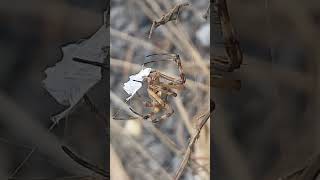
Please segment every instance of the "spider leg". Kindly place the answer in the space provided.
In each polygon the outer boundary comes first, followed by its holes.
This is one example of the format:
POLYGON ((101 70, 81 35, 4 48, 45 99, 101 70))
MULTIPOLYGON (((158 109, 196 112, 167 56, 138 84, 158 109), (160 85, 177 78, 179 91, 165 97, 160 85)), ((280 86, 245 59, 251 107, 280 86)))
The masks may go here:
POLYGON ((129 107, 130 111, 132 111, 132 112, 140 117, 144 117, 144 116, 135 110, 133 108, 129 107))
MULTIPOLYGON (((146 115, 144 115, 138 112, 131 107, 129 107, 129 110, 135 114, 143 119, 149 119, 155 115, 155 112, 151 112, 146 115)), ((143 103, 145 107, 149 108, 158 107, 158 106, 153 104, 150 102, 143 100, 140 94, 137 93, 137 96, 139 100, 143 103)))
POLYGON ((186 81, 185 75, 183 69, 181 62, 181 60, 178 54, 174 59, 173 59, 176 64, 178 67, 180 79, 180 84, 184 84, 186 81))
MULTIPOLYGON (((178 67, 179 72, 180 80, 176 80, 176 79, 163 74, 162 75, 164 76, 162 77, 171 81, 175 81, 175 83, 182 84, 184 84, 186 81, 185 75, 183 69, 181 62, 180 56, 177 54, 162 54, 165 55, 170 56, 166 59, 161 59, 156 61, 154 60, 155 61, 150 61, 143 64, 144 65, 146 64, 155 62, 160 61, 174 61, 175 63, 178 67)), ((148 55, 147 57, 154 56, 158 55, 156 54, 150 54, 152 55, 148 55)))
POLYGON ((133 117, 123 118, 115 118, 115 117, 112 119, 117 120, 133 120, 137 119, 137 117, 133 117))
MULTIPOLYGON (((148 88, 148 92, 150 97, 154 99, 159 105, 154 105, 154 107, 159 107, 159 109, 163 109, 162 108, 166 109, 166 114, 162 115, 160 118, 156 118, 152 119, 150 118, 151 116, 148 117, 152 122, 156 123, 168 118, 169 117, 174 113, 174 111, 170 105, 161 99, 161 97, 160 97, 153 91, 151 90, 153 89, 148 88)), ((156 114, 154 113, 156 112, 150 112, 153 113, 152 115, 156 114)))
POLYGON ((155 101, 161 105, 161 107, 164 107, 165 106, 165 102, 161 99, 162 98, 158 96, 152 89, 148 88, 147 90, 150 97, 151 98, 155 100, 155 101))
POLYGON ((175 81, 175 83, 182 84, 184 84, 186 81, 186 79, 183 69, 179 55, 176 55, 176 56, 170 59, 167 60, 171 60, 175 62, 178 67, 179 74, 180 78, 180 80, 175 80, 177 79, 168 76, 161 73, 160 72, 161 77, 162 77, 171 81, 175 81))
POLYGON ((177 80, 174 78, 159 72, 160 77, 161 77, 169 81, 174 82, 177 80))
MULTIPOLYGON (((142 118, 142 119, 152 121, 150 122, 154 122, 155 121, 153 120, 157 118, 152 119, 155 115, 155 112, 152 111, 147 114, 148 115, 143 115, 140 113, 139 113, 130 107, 129 109, 135 114, 142 118)), ((152 105, 152 107, 158 107, 156 105, 152 105)))
MULTIPOLYGON (((154 117, 156 113, 153 111, 149 112, 147 115, 143 115, 137 112, 131 108, 130 109, 131 111, 145 120, 152 121, 150 122, 156 123, 160 122, 170 117, 174 112, 174 111, 170 105, 166 103, 165 104, 164 108, 166 109, 166 113, 160 117, 158 118, 154 117)), ((156 105, 152 105, 152 107, 159 107, 156 105)))
POLYGON ((180 84, 176 84, 172 82, 171 82, 167 84, 162 85, 164 86, 163 87, 171 89, 175 89, 180 90, 184 88, 184 85, 180 84))
POLYGON ((173 108, 169 105, 170 104, 165 103, 165 107, 164 108, 166 109, 166 113, 159 118, 158 119, 154 119, 150 120, 154 123, 157 123, 169 118, 174 112, 173 108))
MULTIPOLYGON (((174 112, 174 111, 170 105, 168 104, 163 100, 150 88, 148 88, 148 93, 150 97, 156 101, 156 103, 144 102, 145 107, 154 108, 153 111, 150 112, 146 115, 144 115, 138 112, 132 108, 130 106, 129 108, 133 113, 145 120, 152 121, 150 122, 156 123, 166 119, 171 116, 174 112), (158 118, 154 117, 159 110, 161 110, 161 109, 165 109, 166 111, 166 113, 160 117, 158 118), (158 110, 154 110, 157 108, 158 110)), ((158 88, 160 88, 159 85, 158 88)))
POLYGON ((173 57, 177 54, 167 53, 154 53, 156 54, 152 54, 146 55, 146 57, 159 56, 166 56, 173 57))
POLYGON ((175 97, 177 96, 177 93, 176 93, 170 89, 173 88, 169 86, 171 85, 163 84, 159 84, 161 85, 149 85, 149 88, 152 89, 159 91, 160 91, 165 94, 167 95, 171 95, 175 97))
POLYGON ((174 78, 169 76, 162 73, 159 73, 160 77, 162 77, 162 78, 167 80, 171 82, 168 84, 163 84, 164 87, 169 88, 177 89, 179 90, 184 88, 184 84, 186 80, 185 79, 184 74, 182 75, 183 77, 182 79, 178 80, 174 78))

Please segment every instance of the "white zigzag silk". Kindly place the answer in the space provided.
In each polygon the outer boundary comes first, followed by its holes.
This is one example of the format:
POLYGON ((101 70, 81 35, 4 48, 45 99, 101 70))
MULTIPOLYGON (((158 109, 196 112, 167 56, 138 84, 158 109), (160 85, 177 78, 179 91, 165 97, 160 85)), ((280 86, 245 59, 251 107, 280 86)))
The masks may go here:
POLYGON ((152 70, 151 68, 146 68, 144 69, 143 69, 138 73, 129 77, 129 81, 125 83, 124 84, 123 88, 130 96, 126 99, 127 101, 131 99, 135 94, 142 86, 142 84, 143 78, 148 76, 152 70))

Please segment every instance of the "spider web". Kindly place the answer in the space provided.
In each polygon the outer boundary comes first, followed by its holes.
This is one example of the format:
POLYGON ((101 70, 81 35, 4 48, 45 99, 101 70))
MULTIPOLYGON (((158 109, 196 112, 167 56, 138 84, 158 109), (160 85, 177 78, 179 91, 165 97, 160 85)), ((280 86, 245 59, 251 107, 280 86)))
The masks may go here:
MULTIPOLYGON (((119 108, 113 116, 115 120, 127 120, 140 118, 140 116, 141 115, 146 115, 148 113, 152 111, 153 111, 153 109, 149 107, 144 107, 144 103, 152 103, 152 100, 147 91, 147 83, 143 82, 141 87, 134 96, 129 96, 131 97, 127 98, 125 102, 131 110, 135 112, 139 112, 140 115, 135 115, 131 114, 133 113, 128 113, 128 109, 123 109, 119 108)), ((173 69, 174 72, 171 73, 176 74, 179 80, 179 77, 177 73, 179 73, 178 68, 176 64, 173 60, 173 59, 176 54, 164 53, 166 54, 152 54, 146 55, 142 64, 146 64, 141 67, 141 71, 140 72, 144 69, 150 68, 162 72, 161 70, 164 69, 168 70, 169 69, 173 69)), ((161 116, 164 110, 161 110, 161 113, 156 114, 154 118, 157 118, 161 116)), ((169 81, 165 79, 161 78, 161 82, 167 83, 169 81)), ((129 82, 125 83, 124 84, 123 88, 128 83, 129 82)), ((132 74, 130 77, 133 76, 132 74)))

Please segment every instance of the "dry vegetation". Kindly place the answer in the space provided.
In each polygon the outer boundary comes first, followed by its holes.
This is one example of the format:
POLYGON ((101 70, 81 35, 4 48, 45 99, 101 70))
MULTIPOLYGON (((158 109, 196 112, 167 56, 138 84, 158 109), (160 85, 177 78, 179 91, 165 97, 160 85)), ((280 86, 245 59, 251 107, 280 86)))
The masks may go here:
MULTIPOLYGON (((153 20, 158 20, 177 3, 167 0, 112 0, 111 5, 111 39, 110 82, 111 116, 118 107, 129 114, 128 105, 123 102, 126 97, 121 85, 128 80, 129 75, 139 72, 147 54, 167 52, 178 53, 181 57, 187 78, 186 89, 169 100, 176 113, 157 127, 152 123, 139 120, 117 121, 110 119, 111 142, 110 149, 111 177, 122 180, 137 179, 172 179, 177 171, 184 155, 188 155, 188 146, 197 134, 196 128, 203 114, 208 112, 210 89, 216 105, 214 119, 208 119, 208 123, 201 130, 181 179, 208 179, 209 172, 214 179, 248 180, 274 180, 280 178, 287 180, 315 180, 319 169, 319 99, 319 30, 319 1, 283 0, 267 0, 227 1, 230 15, 244 53, 243 64, 239 70, 223 76, 229 80, 238 79, 242 82, 240 91, 224 89, 209 88, 209 47, 197 39, 196 32, 210 22, 202 17, 208 10, 208 1, 194 0, 180 15, 178 22, 170 22, 155 29, 150 40, 148 36, 153 20), (213 154, 209 153, 210 137, 213 144, 213 154), (213 164, 211 173, 208 166, 210 156, 213 164), (209 130, 210 121, 214 128, 209 130)), ((101 167, 106 164, 106 128, 85 103, 81 103, 72 113, 57 126, 52 126, 51 116, 64 108, 48 95, 40 84, 44 69, 53 64, 61 57, 59 46, 91 35, 101 24, 102 17, 98 2, 95 10, 89 10, 65 1, 16 1, 1 2, 1 53, 0 80, 1 84, 0 103, 1 137, 0 142, 0 179, 21 179, 32 178, 52 179, 56 177, 63 177, 69 179, 100 179, 92 176, 92 172, 73 162, 61 149, 62 142, 71 146, 73 151, 101 167)), ((106 89, 108 80, 104 79, 87 94, 102 111, 108 95, 106 89)), ((169 62, 151 66, 172 76, 178 76, 176 67, 169 62)), ((230 83, 220 82, 220 76, 212 76, 210 86, 230 86, 230 83)), ((213 47, 224 52, 224 48, 219 41, 210 43, 213 47)), ((133 105, 139 112, 143 110, 142 105, 137 103, 133 105)), ((92 1, 80 1, 86 3, 92 1)))
MULTIPOLYGON (((111 116, 120 108, 122 112, 138 118, 132 120, 120 121, 111 119, 111 146, 116 153, 113 158, 120 160, 120 165, 111 166, 111 176, 121 176, 127 179, 170 179, 174 178, 179 179, 197 178, 204 179, 209 179, 210 165, 210 125, 209 121, 209 45, 203 45, 196 40, 195 33, 203 26, 210 23, 201 16, 206 12, 208 1, 193 1, 187 6, 178 10, 181 6, 174 6, 183 2, 177 1, 147 1, 138 1, 111 1, 111 57, 110 61, 111 67, 110 78, 111 92, 111 116), (177 93, 177 97, 169 97, 168 102, 176 112, 170 117, 157 125, 142 119, 128 110, 128 105, 124 101, 127 97, 122 88, 124 82, 128 81, 129 75, 135 74, 141 70, 141 64, 146 63, 146 55, 156 53, 174 53, 179 54, 186 78, 185 89, 177 93)), ((153 63, 148 66, 170 76, 178 78, 179 74, 176 64, 169 62, 153 63)), ((148 112, 141 102, 137 101, 130 104, 137 112, 148 112)), ((205 38, 209 39, 208 33, 205 38)))
POLYGON ((305 173, 296 173, 297 177, 290 177, 286 179, 315 179, 315 169, 319 169, 319 162, 309 160, 319 153, 319 84, 319 44, 314 35, 319 33, 319 2, 313 1, 295 1, 279 0, 275 1, 265 0, 263 1, 229 1, 229 9, 234 26, 237 30, 244 53, 244 64, 239 71, 233 74, 243 81, 241 91, 234 93, 216 90, 214 94, 217 104, 213 133, 213 140, 216 154, 211 155, 216 163, 216 169, 212 168, 215 179, 231 179, 248 180, 263 179, 267 180, 285 177, 298 169, 307 168, 305 173))
MULTIPOLYGON (((279 1, 250 1, 242 2, 228 1, 228 6, 233 25, 237 31, 244 54, 243 67, 238 71, 224 76, 229 79, 241 79, 242 83, 241 91, 237 92, 223 89, 214 89, 213 98, 216 102, 216 109, 213 133, 214 151, 211 155, 214 165, 212 174, 215 179, 241 179, 245 180, 264 179, 306 179, 315 179, 319 168, 317 155, 319 151, 318 134, 319 125, 318 121, 319 115, 318 111, 319 57, 318 42, 315 36, 319 30, 319 16, 318 12, 320 5, 317 1, 304 2, 283 0, 279 1)), ((145 34, 141 34, 141 38, 131 37, 111 29, 115 36, 126 39, 147 49, 160 50, 146 41, 140 40, 145 38, 145 34)), ((191 74, 198 69, 206 72, 202 63, 193 59, 200 66, 191 70, 191 74)), ((183 46, 174 41, 172 45, 183 49, 189 46, 183 46)), ((212 42, 215 49, 224 48, 218 43, 212 42)), ((199 83, 198 78, 194 81, 190 80, 189 86, 193 86, 194 82, 199 83)), ((168 31, 163 29, 165 35, 172 30, 168 26, 168 31)), ((190 108, 186 107, 185 112, 190 113, 190 108)), ((198 89, 206 87, 198 84, 198 89)), ((185 64, 188 70, 188 59, 185 64)), ((175 34, 168 37, 174 39, 175 34)), ((140 66, 135 66, 137 71, 140 66)), ((146 12, 151 14, 152 10, 146 12)), ((151 16, 151 21, 155 18, 151 16)), ((117 66, 121 65, 117 61, 117 66)), ((210 83, 220 83, 214 81, 210 83)))

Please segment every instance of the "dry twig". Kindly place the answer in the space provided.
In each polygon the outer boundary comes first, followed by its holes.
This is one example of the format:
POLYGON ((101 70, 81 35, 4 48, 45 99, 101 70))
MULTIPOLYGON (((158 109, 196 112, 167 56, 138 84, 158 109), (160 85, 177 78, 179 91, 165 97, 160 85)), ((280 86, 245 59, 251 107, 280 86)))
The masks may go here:
POLYGON ((209 111, 205 113, 201 116, 200 115, 199 119, 202 118, 202 119, 198 124, 196 130, 190 140, 186 152, 185 150, 185 154, 180 164, 178 169, 175 174, 174 180, 178 180, 181 176, 184 170, 185 169, 188 162, 194 145, 196 141, 199 137, 201 130, 206 123, 210 116, 212 111, 215 109, 213 108, 212 107, 211 112, 209 111))
MULTIPOLYGON (((179 49, 185 51, 188 55, 194 59, 194 60, 199 66, 203 70, 204 74, 208 75, 211 73, 206 65, 205 59, 203 59, 199 53, 199 52, 194 46, 191 41, 182 34, 186 34, 186 29, 185 31, 183 27, 178 29, 178 27, 173 25, 174 24, 167 24, 166 28, 162 29, 167 33, 165 34, 174 45, 179 49)), ((148 17, 152 20, 156 17, 161 15, 164 14, 157 2, 152 0, 146 0, 148 5, 152 7, 153 12, 140 0, 135 0, 135 1, 141 8, 148 17)))
POLYGON ((149 36, 149 40, 151 37, 152 33, 155 29, 161 25, 163 25, 170 21, 176 20, 177 21, 182 8, 189 5, 189 3, 181 3, 183 4, 178 4, 172 8, 169 12, 161 17, 158 21, 156 20, 153 21, 150 31, 149 36))
POLYGON ((66 147, 64 146, 62 146, 63 151, 72 159, 78 163, 79 164, 86 168, 91 170, 96 173, 101 175, 109 179, 110 177, 109 172, 104 171, 106 170, 101 169, 95 165, 92 164, 84 160, 78 156, 66 147))

